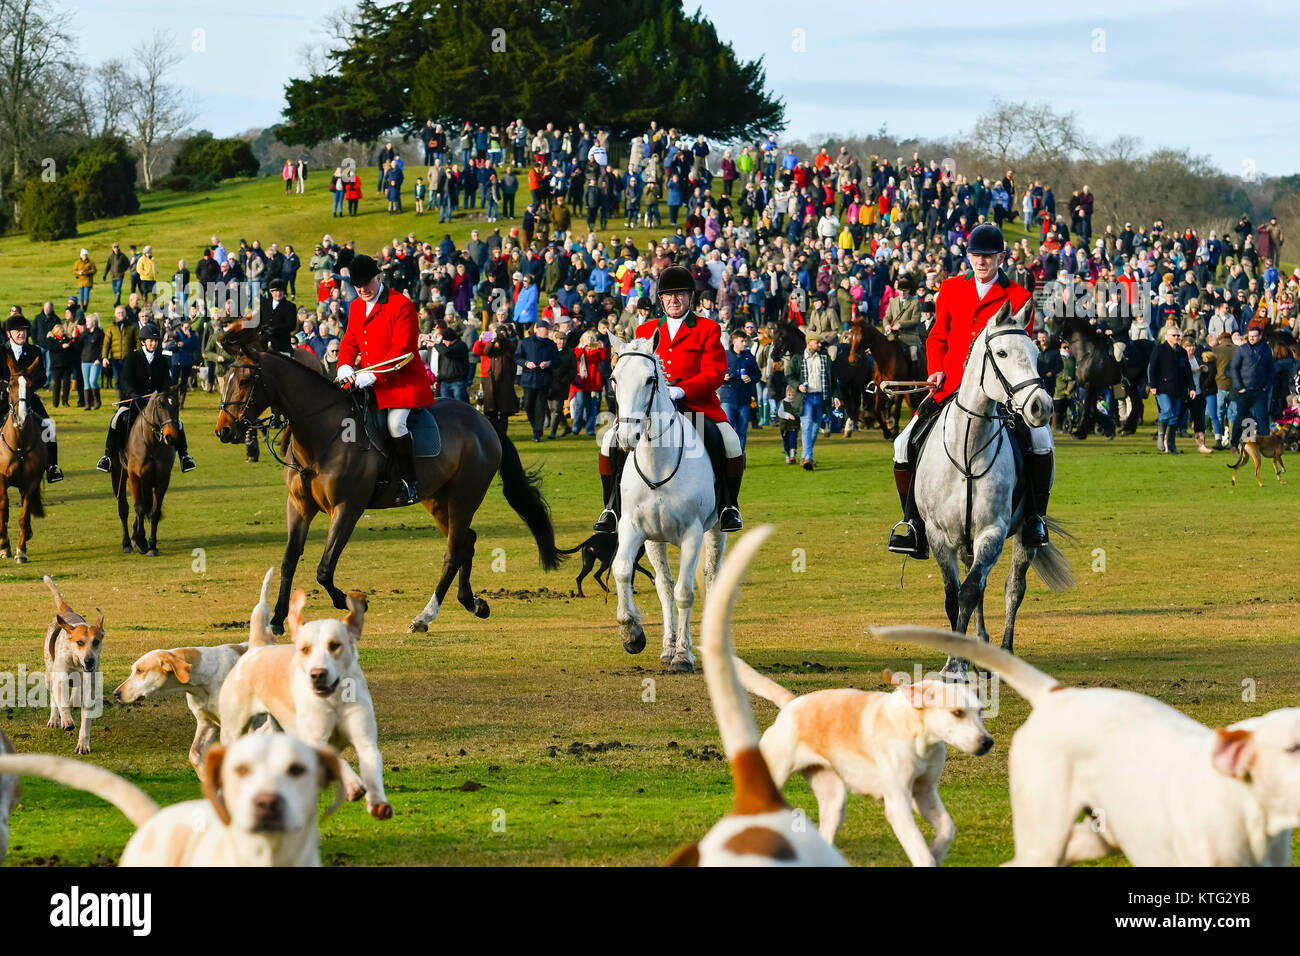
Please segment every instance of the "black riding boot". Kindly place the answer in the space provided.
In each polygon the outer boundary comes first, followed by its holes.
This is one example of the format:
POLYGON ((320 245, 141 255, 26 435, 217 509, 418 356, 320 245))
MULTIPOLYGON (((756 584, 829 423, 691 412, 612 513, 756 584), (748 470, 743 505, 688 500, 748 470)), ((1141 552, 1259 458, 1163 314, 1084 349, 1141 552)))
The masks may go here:
POLYGON ((903 554, 921 560, 927 559, 929 555, 928 543, 923 522, 915 512, 915 505, 912 490, 913 475, 910 464, 894 462, 894 473, 904 518, 895 525, 891 531, 888 546, 890 552, 903 554))
POLYGON ((51 484, 64 480, 64 475, 58 464, 58 446, 57 441, 52 441, 47 443, 47 453, 48 455, 46 481, 51 484))
POLYGON ((738 505, 738 499, 745 463, 745 455, 735 458, 727 458, 725 464, 725 476, 721 486, 723 493, 723 499, 719 517, 719 529, 724 533, 739 532, 744 527, 738 505))
POLYGON ((186 433, 183 426, 178 429, 179 435, 177 442, 177 450, 181 465, 182 473, 189 472, 197 468, 197 464, 188 452, 188 443, 186 433))
POLYGON ((398 504, 407 505, 417 503, 420 499, 415 469, 415 459, 412 436, 409 434, 393 437, 393 447, 401 484, 397 491, 398 504))
POLYGON ((612 449, 609 456, 601 455, 599 465, 605 506, 593 527, 595 531, 605 533, 617 533, 620 492, 621 474, 626 455, 617 449, 612 449))
POLYGON ((123 425, 131 420, 128 412, 121 412, 122 417, 119 421, 116 417, 119 413, 115 412, 115 418, 110 425, 106 438, 104 453, 95 466, 97 470, 106 473, 110 473, 112 460, 118 455, 120 448, 124 446, 125 440, 121 432, 123 425))
POLYGON ((1031 452, 1028 456, 1029 503, 1032 507, 1032 513, 1027 513, 1023 523, 1021 539, 1024 546, 1039 548, 1049 544, 1047 528, 1045 522, 1054 470, 1054 453, 1036 454, 1031 452))

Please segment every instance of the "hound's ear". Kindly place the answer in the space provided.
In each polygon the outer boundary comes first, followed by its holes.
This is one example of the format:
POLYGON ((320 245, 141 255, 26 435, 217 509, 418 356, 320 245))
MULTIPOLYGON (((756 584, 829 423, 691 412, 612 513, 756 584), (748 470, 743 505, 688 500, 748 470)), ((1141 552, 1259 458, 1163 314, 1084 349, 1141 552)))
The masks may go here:
POLYGON ((336 787, 335 799, 326 810, 324 816, 328 817, 339 808, 345 799, 341 761, 337 753, 330 748, 322 747, 315 748, 319 763, 319 787, 323 789, 334 783, 336 787))
POLYGON ((303 625, 303 611, 307 600, 305 592, 301 589, 297 589, 292 596, 286 620, 290 629, 291 635, 296 639, 297 634, 303 625))
POLYGON ((901 680, 901 674, 897 684, 898 690, 912 707, 918 709, 923 709, 926 704, 926 689, 923 683, 911 683, 901 680))
POLYGON ((889 684, 896 687, 903 686, 906 681, 906 675, 899 673, 893 672, 886 668, 882 672, 883 679, 889 684))
POLYGON ((75 629, 76 625, 72 624, 65 620, 61 614, 56 612, 55 623, 64 631, 70 634, 75 629))
POLYGON ((1248 730, 1227 730, 1220 728, 1216 730, 1216 739, 1212 755, 1212 764, 1215 769, 1224 775, 1238 779, 1246 778, 1257 754, 1254 735, 1248 730))
POLYGON ((203 795, 210 802, 222 824, 226 826, 230 825, 231 819, 221 791, 221 773, 226 751, 224 747, 215 743, 206 753, 201 777, 203 795))
POLYGON ((163 670, 173 673, 181 684, 189 683, 192 668, 191 664, 173 653, 168 652, 161 655, 161 665, 163 670))
POLYGON ((353 591, 348 593, 346 600, 348 608, 348 613, 343 619, 352 634, 354 640, 360 639, 365 613, 368 607, 368 602, 364 593, 359 591, 353 591))
POLYGON ((95 628, 101 638, 104 636, 104 631, 103 627, 104 619, 103 613, 101 609, 97 608, 96 607, 97 617, 95 628))

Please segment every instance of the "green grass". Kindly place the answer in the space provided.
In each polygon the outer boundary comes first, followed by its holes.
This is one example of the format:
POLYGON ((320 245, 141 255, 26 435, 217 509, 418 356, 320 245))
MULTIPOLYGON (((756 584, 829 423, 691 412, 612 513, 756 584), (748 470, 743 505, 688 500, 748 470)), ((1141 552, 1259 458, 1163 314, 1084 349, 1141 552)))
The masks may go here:
MULTIPOLYGON (((475 586, 492 604, 491 618, 480 622, 450 600, 429 634, 408 635, 405 624, 424 606, 441 564, 444 542, 422 509, 369 513, 342 557, 338 583, 371 593, 361 656, 376 704, 393 820, 374 822, 359 804, 348 804, 322 825, 325 860, 353 864, 650 864, 702 833, 729 807, 731 788, 725 762, 710 757, 719 740, 701 676, 661 673, 654 644, 634 658, 619 646, 612 602, 571 594, 576 567, 542 575, 524 527, 494 488, 479 515, 475 586), (643 701, 646 679, 654 680, 654 702, 643 701)), ((1223 724, 1300 700, 1296 666, 1295 490, 1268 479, 1262 490, 1247 475, 1232 489, 1225 455, 1157 456, 1146 427, 1137 438, 1062 444, 1052 511, 1077 537, 1061 543, 1080 577, 1074 592, 1052 596, 1031 573, 1016 649, 1036 665, 1070 684, 1118 686, 1155 696, 1210 724, 1223 724), (1255 683, 1257 700, 1242 702, 1246 681, 1255 683)), ((280 470, 266 455, 257 467, 214 438, 215 399, 192 395, 184 415, 200 470, 174 477, 160 531, 161 557, 123 556, 108 477, 94 471, 109 411, 57 410, 66 482, 46 489, 48 517, 37 522, 29 565, 0 564, 0 672, 41 669, 40 639, 53 610, 40 576, 51 573, 78 612, 104 609, 107 633, 103 670, 110 689, 147 649, 238 640, 254 600, 263 573, 282 557, 285 493, 280 470), (201 547, 207 570, 192 570, 201 547)), ((797 691, 840 686, 881 689, 881 668, 934 667, 935 654, 881 645, 862 633, 867 625, 945 621, 936 566, 909 562, 900 592, 898 562, 883 547, 897 511, 888 445, 877 435, 819 440, 815 473, 785 465, 774 429, 752 432, 744 499, 748 523, 774 522, 778 531, 760 553, 737 611, 736 637, 742 655, 797 691)), ((254 182, 155 209, 150 197, 138 228, 96 228, 102 246, 112 237, 152 242, 165 258, 193 249, 210 234, 308 241, 326 230, 377 239, 412 228, 409 215, 398 228, 382 214, 357 220, 355 234, 331 223, 324 195, 283 198, 272 183, 254 182)), ((164 804, 197 797, 200 790, 185 757, 194 726, 182 698, 108 709, 93 726, 91 761, 128 775, 164 804)), ((988 726, 998 743, 985 758, 952 754, 940 790, 959 827, 949 862, 989 866, 1012 856, 1005 762, 1011 735, 1027 714, 1022 700, 1008 692, 988 726)), ((29 778, 13 821, 12 865, 85 864, 118 856, 131 831, 121 814, 89 796, 29 778)), ((589 534, 600 496, 591 440, 571 438, 519 448, 527 464, 542 464, 560 541, 572 545, 589 534)), ((852 799, 839 843, 854 864, 906 864, 876 801, 852 799)), ((49 285, 22 274, 49 251, 12 237, 0 242, 0 289, 22 303, 48 296, 49 285)), ((45 729, 45 712, 0 706, 0 720, 20 749, 72 755, 75 735, 45 729)), ((308 617, 334 614, 312 579, 326 529, 316 523, 297 580, 310 591, 308 617)), ((989 614, 996 633, 1005 560, 990 582, 989 614)), ((638 593, 652 635, 661 615, 643 581, 638 593)), ((790 797, 815 816, 810 791, 796 780, 790 797)), ((770 723, 774 708, 757 703, 760 726, 770 723)))

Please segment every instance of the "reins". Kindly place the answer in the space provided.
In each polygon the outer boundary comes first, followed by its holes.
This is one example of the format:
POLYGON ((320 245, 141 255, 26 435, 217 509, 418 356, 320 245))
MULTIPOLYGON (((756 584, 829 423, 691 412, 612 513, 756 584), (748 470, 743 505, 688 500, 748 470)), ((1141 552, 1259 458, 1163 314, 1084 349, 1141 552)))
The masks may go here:
MULTIPOLYGON (((659 393, 662 375, 657 356, 637 351, 630 351, 620 354, 619 358, 634 356, 642 358, 651 362, 656 372, 646 408, 639 418, 620 416, 615 420, 619 424, 627 424, 649 422, 650 426, 643 434, 638 444, 648 441, 652 444, 665 436, 673 423, 681 418, 680 413, 674 408, 672 416, 657 437, 652 437, 650 433, 653 423, 652 414, 655 400, 659 393)), ((666 484, 676 475, 684 458, 685 436, 684 425, 681 425, 682 439, 678 444, 677 459, 670 473, 662 480, 652 481, 642 469, 634 447, 630 453, 636 472, 651 490, 656 490, 666 484)))

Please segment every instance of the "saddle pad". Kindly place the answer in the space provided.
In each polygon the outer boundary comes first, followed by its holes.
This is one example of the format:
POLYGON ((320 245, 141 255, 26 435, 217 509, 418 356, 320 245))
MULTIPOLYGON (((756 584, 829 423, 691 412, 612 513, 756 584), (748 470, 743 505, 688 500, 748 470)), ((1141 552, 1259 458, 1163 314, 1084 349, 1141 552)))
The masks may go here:
MULTIPOLYGON (((416 457, 423 458, 437 457, 441 450, 441 441, 440 432, 436 420, 428 406, 411 410, 407 420, 407 425, 413 439, 413 445, 416 457)), ((385 456, 389 456, 391 439, 388 433, 386 413, 378 409, 373 402, 367 402, 364 418, 366 432, 371 444, 385 456)))

